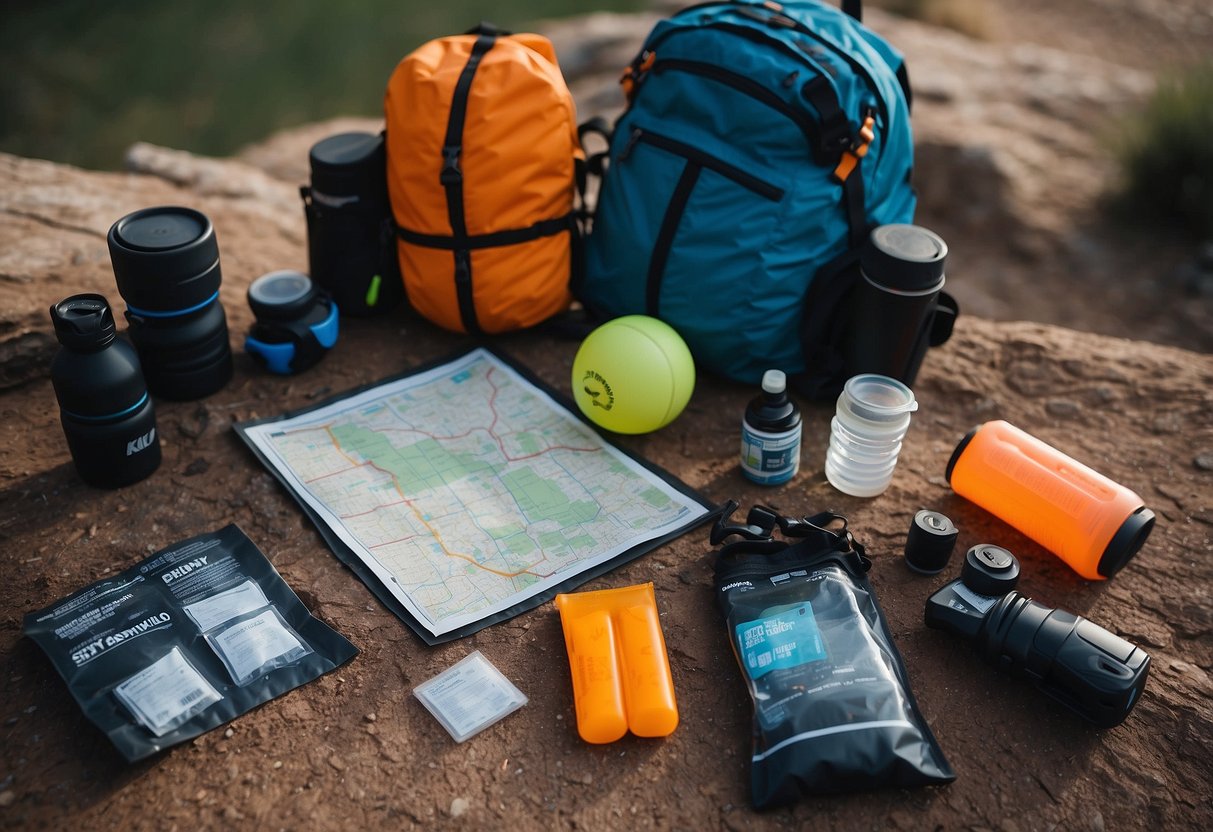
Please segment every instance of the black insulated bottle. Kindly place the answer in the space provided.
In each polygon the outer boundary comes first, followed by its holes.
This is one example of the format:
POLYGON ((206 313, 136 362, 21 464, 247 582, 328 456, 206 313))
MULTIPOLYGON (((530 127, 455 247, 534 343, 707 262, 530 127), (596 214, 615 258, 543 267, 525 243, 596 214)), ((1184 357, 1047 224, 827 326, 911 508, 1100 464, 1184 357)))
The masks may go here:
POLYGON ((52 306, 49 312, 61 347, 52 364, 51 377, 60 408, 62 427, 77 470, 84 482, 100 488, 114 488, 134 483, 150 475, 161 463, 161 450, 155 427, 154 409, 135 350, 117 336, 112 312, 105 298, 94 293, 72 296, 52 306))
POLYGON ((221 278, 218 247, 212 222, 201 212, 183 207, 155 207, 133 212, 112 225, 107 239, 118 289, 127 306, 128 333, 138 352, 149 389, 157 396, 175 400, 191 400, 208 396, 223 387, 232 377, 233 365, 225 314, 218 297, 221 278))
POLYGON ((947 245, 938 235, 924 228, 906 224, 891 224, 874 228, 861 253, 861 276, 849 303, 850 314, 843 345, 845 379, 865 372, 892 377, 912 387, 928 346, 942 344, 950 335, 957 308, 951 298, 942 294, 947 245))

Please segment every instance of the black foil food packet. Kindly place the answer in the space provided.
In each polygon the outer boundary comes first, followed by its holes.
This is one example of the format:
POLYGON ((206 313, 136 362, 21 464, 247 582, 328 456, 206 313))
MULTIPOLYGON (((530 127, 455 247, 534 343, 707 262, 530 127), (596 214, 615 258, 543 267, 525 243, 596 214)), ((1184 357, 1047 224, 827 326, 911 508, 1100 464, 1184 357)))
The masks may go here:
POLYGON ((24 617, 24 632, 46 652, 88 718, 105 733, 129 762, 137 760, 208 731, 345 663, 357 654, 356 647, 310 613, 252 541, 234 524, 172 545, 116 576, 95 583, 54 605, 24 617))
POLYGON ((751 798, 755 808, 762 809, 794 802, 799 796, 948 783, 956 778, 911 696, 902 659, 891 639, 885 618, 865 576, 871 563, 846 531, 845 519, 828 513, 800 520, 777 519, 794 543, 770 538, 777 516, 758 507, 759 525, 727 527, 728 509, 712 534, 715 543, 737 531, 744 538, 723 546, 715 566, 716 597, 727 622, 728 634, 754 704, 751 798))

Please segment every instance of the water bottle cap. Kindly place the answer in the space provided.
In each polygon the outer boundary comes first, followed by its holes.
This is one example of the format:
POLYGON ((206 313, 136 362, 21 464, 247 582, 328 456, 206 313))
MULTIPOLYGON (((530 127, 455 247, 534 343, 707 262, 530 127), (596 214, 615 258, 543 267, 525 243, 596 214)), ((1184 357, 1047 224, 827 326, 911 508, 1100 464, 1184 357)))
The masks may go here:
POLYGON ((907 566, 914 571, 929 575, 938 574, 946 567, 958 536, 958 530, 951 520, 940 512, 924 509, 917 512, 911 524, 907 537, 904 553, 907 566))
POLYGON ((945 262, 948 251, 946 243, 936 234, 924 228, 908 224, 887 224, 874 229, 861 253, 861 270, 868 281, 889 291, 913 295, 927 294, 938 291, 943 287, 945 262))
POLYGON ((1020 566, 1017 558, 1008 549, 990 544, 978 544, 968 550, 961 574, 961 579, 965 586, 979 594, 992 597, 1001 596, 1015 588, 1020 574, 1020 566))
POLYGON ((897 380, 877 374, 863 374, 852 377, 845 383, 843 394, 849 410, 858 418, 876 422, 887 422, 900 420, 918 409, 918 404, 911 389, 897 380))
POLYGON ((353 198, 368 197, 383 189, 384 141, 381 135, 362 132, 348 132, 330 136, 316 143, 309 151, 312 190, 331 198, 353 198))
POLYGON ((177 313, 204 304, 216 294, 220 285, 219 252, 213 225, 205 215, 193 209, 179 206, 158 206, 137 211, 118 220, 109 230, 107 242, 119 292, 129 307, 151 313, 177 313))
POLYGON ((278 270, 259 276, 250 286, 247 293, 250 306, 258 319, 291 321, 305 317, 317 303, 319 294, 313 282, 306 274, 292 270, 278 270))
POLYGON ((97 351, 113 342, 116 336, 116 329, 111 308, 103 295, 89 293, 70 296, 50 307, 50 314, 57 339, 66 348, 81 352, 97 351))
POLYGON ((772 394, 777 394, 785 392, 786 388, 786 376, 784 372, 776 369, 766 370, 762 378, 762 389, 765 393, 772 394))

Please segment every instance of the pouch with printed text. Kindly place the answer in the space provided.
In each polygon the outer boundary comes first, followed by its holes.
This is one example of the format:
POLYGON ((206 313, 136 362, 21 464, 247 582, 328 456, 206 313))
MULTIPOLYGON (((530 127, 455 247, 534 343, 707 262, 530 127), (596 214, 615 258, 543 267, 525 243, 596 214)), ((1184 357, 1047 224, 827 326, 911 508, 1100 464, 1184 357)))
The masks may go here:
POLYGON ((172 545, 115 576, 96 582, 54 605, 25 617, 24 630, 48 655, 87 717, 104 732, 130 762, 204 733, 261 704, 340 666, 358 653, 352 644, 311 614, 252 541, 234 524, 172 545))
POLYGON ((828 512, 801 519, 781 517, 762 506, 751 511, 746 524, 728 525, 735 503, 730 502, 712 534, 713 543, 740 536, 719 549, 715 569, 716 594, 732 647, 754 705, 751 799, 757 809, 789 804, 802 796, 942 784, 956 778, 919 710, 909 688, 905 668, 866 575, 870 562, 847 530, 845 518, 828 512), (771 537, 776 524, 789 540, 771 537))

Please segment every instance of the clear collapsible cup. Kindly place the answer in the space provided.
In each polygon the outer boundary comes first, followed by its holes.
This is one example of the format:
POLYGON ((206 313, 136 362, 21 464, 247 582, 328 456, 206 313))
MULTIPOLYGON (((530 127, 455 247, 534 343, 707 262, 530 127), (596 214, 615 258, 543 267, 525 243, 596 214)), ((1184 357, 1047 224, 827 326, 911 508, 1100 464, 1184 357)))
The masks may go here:
POLYGON ((861 374, 848 379, 837 402, 836 414, 831 423, 831 435, 825 462, 825 473, 830 484, 844 493, 859 497, 874 497, 885 491, 890 483, 912 412, 917 410, 918 404, 911 389, 895 379, 875 374, 861 374))

